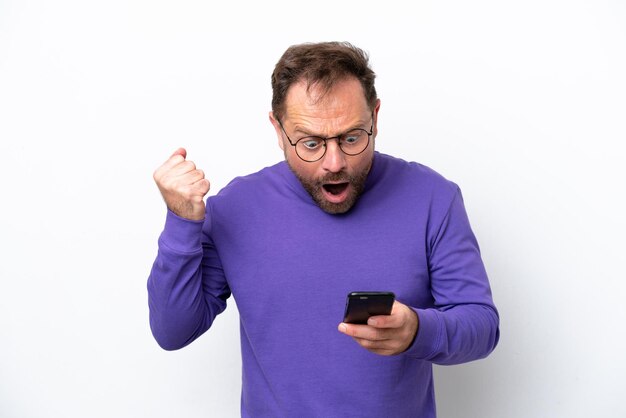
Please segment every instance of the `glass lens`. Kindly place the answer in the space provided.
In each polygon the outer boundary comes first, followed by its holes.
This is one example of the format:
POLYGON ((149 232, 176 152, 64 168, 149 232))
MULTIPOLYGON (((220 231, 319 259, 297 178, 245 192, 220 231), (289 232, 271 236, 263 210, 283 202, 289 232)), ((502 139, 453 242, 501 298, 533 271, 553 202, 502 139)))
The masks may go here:
POLYGON ((362 152, 367 148, 369 140, 369 136, 367 131, 360 129, 356 129, 354 130, 342 135, 339 139, 339 144, 343 152, 349 155, 356 155, 362 152))
POLYGON ((311 136, 302 138, 296 143, 296 152, 300 158, 306 161, 316 161, 320 159, 324 154, 326 149, 325 144, 325 139, 318 137, 311 136))

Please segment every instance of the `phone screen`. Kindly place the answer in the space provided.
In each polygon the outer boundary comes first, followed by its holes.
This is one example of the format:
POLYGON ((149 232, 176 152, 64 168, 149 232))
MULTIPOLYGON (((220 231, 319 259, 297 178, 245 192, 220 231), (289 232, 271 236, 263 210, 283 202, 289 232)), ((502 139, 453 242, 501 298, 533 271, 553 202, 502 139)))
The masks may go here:
POLYGON ((367 324, 368 317, 378 315, 390 315, 395 296, 393 292, 377 292, 369 291, 367 292, 351 292, 347 297, 343 323, 367 324))

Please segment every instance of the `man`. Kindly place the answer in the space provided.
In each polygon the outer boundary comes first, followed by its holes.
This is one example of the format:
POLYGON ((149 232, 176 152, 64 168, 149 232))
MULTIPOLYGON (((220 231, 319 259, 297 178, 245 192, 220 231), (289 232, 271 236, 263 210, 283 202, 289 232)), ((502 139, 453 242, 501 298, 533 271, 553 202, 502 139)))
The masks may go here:
POLYGON ((295 417, 435 417, 432 364, 454 364, 486 357, 497 345, 499 320, 476 241, 470 227, 458 187, 422 165, 410 163, 374 151, 380 105, 374 86, 374 76, 363 51, 345 42, 295 45, 283 54, 272 75, 273 98, 270 118, 286 160, 252 175, 235 179, 218 194, 203 200, 210 187, 202 171, 186 158, 186 150, 178 149, 153 175, 169 210, 159 245, 159 251, 148 282, 151 330, 161 346, 167 350, 182 348, 206 332, 232 292, 239 309, 243 365, 242 416, 295 417), (340 323, 347 293, 361 290, 393 291, 397 297, 390 316, 372 316, 366 325, 340 323))

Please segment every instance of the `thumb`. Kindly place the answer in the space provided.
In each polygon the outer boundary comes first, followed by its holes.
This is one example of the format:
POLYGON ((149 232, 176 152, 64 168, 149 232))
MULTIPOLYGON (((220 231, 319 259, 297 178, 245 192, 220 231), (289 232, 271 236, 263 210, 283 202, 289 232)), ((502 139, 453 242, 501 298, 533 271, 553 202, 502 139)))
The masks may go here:
POLYGON ((176 155, 180 155, 184 158, 186 158, 187 152, 185 148, 180 147, 172 154, 170 158, 176 156, 176 155))

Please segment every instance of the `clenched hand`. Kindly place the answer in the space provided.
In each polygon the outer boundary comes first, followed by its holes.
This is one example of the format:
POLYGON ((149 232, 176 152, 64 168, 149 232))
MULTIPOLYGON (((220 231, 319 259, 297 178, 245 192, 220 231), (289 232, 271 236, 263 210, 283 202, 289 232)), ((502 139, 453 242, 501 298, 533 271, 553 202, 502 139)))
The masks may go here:
POLYGON ((191 161, 186 160, 187 151, 183 148, 179 148, 154 172, 153 177, 159 189, 168 208, 177 215, 184 218, 194 220, 204 220, 205 212, 204 196, 209 192, 210 184, 202 170, 196 168, 195 164, 191 161))

